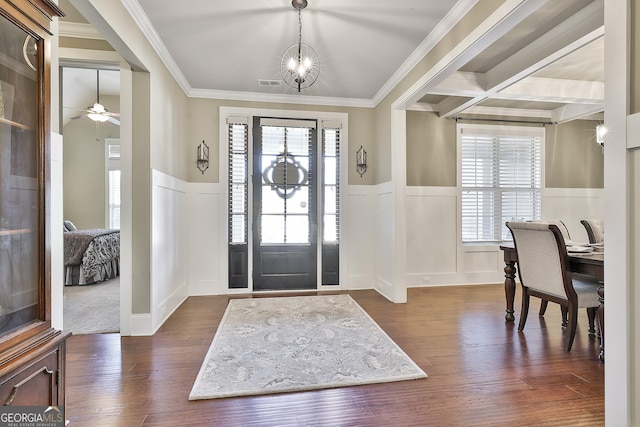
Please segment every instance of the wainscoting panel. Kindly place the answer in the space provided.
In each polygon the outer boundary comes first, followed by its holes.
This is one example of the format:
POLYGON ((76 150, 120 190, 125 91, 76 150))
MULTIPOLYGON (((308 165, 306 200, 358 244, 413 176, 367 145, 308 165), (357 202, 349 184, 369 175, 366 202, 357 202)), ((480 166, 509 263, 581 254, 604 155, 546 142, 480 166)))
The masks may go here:
MULTIPOLYGON (((457 192, 455 188, 423 187, 407 187, 407 271, 409 275, 427 272, 431 274, 440 274, 455 273, 457 266, 457 192)), ((421 284, 430 284, 428 275, 424 278, 420 278, 421 284)))
POLYGON ((577 242, 589 242, 585 229, 580 223, 581 219, 597 218, 604 219, 604 189, 564 189, 546 188, 542 194, 542 219, 559 219, 563 221, 568 228, 572 241, 577 242))
POLYGON ((152 205, 151 280, 151 315, 153 332, 157 329, 184 300, 188 295, 188 290, 186 272, 186 260, 187 238, 184 228, 186 217, 186 187, 184 182, 155 170, 152 170, 152 205))
POLYGON ((346 252, 346 256, 341 256, 341 260, 346 260, 346 265, 340 267, 346 270, 342 277, 345 281, 343 284, 345 289, 370 289, 374 287, 376 278, 375 259, 376 253, 375 248, 377 235, 375 218, 372 214, 375 210, 375 186, 348 186, 346 194, 347 213, 348 217, 343 220, 343 239, 340 250, 346 252))
MULTIPOLYGON (((428 286, 498 283, 504 281, 504 270, 503 255, 498 245, 462 245, 458 233, 457 204, 458 192, 457 188, 441 187, 407 187, 407 286, 413 287, 428 286)), ((604 193, 602 189, 544 189, 542 195, 542 219, 560 219, 565 222, 575 242, 588 242, 584 228, 579 221, 585 218, 603 218, 604 206, 604 193)))
POLYGON ((226 247, 220 244, 221 239, 226 241, 226 236, 221 233, 223 229, 225 219, 221 219, 220 196, 220 184, 202 183, 188 183, 186 230, 189 244, 187 254, 187 275, 189 286, 189 295, 218 295, 227 293, 227 279, 223 275, 222 263, 226 261, 226 254, 220 254, 221 248, 226 247))
POLYGON ((395 242, 394 235, 395 231, 394 224, 394 216, 395 212, 394 203, 394 196, 392 182, 376 185, 376 215, 375 222, 376 246, 377 250, 376 259, 376 263, 377 279, 375 284, 375 288, 388 298, 393 301, 391 293, 392 289, 386 289, 394 287, 394 250, 395 242))

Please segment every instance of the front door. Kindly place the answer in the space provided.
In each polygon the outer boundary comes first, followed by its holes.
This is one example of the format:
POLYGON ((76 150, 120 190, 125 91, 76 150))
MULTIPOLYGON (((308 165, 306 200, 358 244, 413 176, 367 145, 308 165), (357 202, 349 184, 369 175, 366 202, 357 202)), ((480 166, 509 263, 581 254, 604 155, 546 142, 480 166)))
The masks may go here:
POLYGON ((253 290, 296 290, 317 288, 317 247, 318 231, 317 208, 318 204, 317 141, 316 122, 311 120, 295 120, 254 118, 253 129, 253 176, 252 180, 253 198, 253 290))

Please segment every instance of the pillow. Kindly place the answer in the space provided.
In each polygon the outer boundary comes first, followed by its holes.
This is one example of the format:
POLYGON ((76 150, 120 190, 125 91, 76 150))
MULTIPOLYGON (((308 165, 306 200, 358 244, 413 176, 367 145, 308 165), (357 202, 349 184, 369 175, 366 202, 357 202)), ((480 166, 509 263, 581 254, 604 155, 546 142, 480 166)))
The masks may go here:
POLYGON ((76 231, 77 229, 77 227, 69 220, 64 220, 64 227, 69 231, 76 231))

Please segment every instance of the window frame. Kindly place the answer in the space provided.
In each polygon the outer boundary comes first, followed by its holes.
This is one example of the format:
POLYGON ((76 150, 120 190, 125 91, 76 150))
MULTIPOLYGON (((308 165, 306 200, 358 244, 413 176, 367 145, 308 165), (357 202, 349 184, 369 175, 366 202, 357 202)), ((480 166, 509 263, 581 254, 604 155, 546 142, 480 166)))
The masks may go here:
MULTIPOLYGON (((105 138, 105 217, 105 228, 109 229, 111 222, 110 195, 111 191, 110 174, 111 171, 120 171, 120 188, 122 188, 122 177, 120 138, 105 138), (116 158, 111 158, 109 148, 111 146, 119 146, 118 152, 119 156, 116 158)), ((120 190, 120 211, 122 208, 122 190, 120 190)), ((118 230, 121 226, 121 220, 122 214, 120 214, 120 226, 118 230)))
MULTIPOLYGON (((463 172, 462 167, 462 134, 474 134, 500 136, 528 136, 540 138, 540 160, 539 164, 540 170, 540 186, 538 190, 539 195, 538 204, 539 202, 538 218, 519 218, 524 220, 533 219, 540 219, 542 212, 542 202, 544 194, 545 182, 545 128, 535 124, 528 126, 480 124, 458 123, 456 127, 457 155, 457 178, 458 200, 457 204, 458 242, 462 245, 490 245, 499 244, 506 241, 511 241, 509 233, 500 232, 500 236, 494 235, 494 239, 474 240, 465 240, 463 234, 463 219, 462 215, 463 205, 463 194, 465 190, 463 186, 462 177, 463 172), (501 238, 506 236, 506 239, 501 238)), ((503 223, 501 228, 496 229, 496 233, 501 229, 505 227, 503 223)), ((494 222, 497 220, 493 214, 494 222)))

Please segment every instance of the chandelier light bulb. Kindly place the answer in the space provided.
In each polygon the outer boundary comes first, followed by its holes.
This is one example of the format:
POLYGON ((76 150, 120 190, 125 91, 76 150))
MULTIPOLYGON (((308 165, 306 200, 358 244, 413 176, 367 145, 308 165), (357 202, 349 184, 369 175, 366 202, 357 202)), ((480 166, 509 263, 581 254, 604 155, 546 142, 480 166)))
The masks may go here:
POLYGON ((281 60, 281 74, 284 82, 288 85, 294 88, 299 92, 304 88, 307 88, 314 84, 318 77, 319 71, 319 59, 314 49, 302 42, 302 29, 301 10, 307 6, 307 0, 292 0, 292 6, 298 11, 298 42, 285 50, 281 60))

